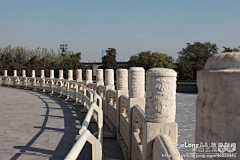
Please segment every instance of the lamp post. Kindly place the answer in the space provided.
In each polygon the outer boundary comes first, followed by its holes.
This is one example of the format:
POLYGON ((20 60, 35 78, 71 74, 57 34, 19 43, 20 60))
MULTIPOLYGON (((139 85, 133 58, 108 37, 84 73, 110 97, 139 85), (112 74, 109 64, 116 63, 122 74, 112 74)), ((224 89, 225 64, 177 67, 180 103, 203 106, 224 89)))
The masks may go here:
POLYGON ((60 49, 62 52, 62 56, 64 56, 67 49, 68 49, 67 44, 60 44, 60 49))

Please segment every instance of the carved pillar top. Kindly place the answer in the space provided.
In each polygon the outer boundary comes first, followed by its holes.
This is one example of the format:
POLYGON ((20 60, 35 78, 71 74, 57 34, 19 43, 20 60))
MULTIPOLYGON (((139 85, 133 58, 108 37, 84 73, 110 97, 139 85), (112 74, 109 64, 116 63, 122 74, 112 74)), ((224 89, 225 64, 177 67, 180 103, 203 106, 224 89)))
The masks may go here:
POLYGON ((117 90, 128 90, 128 70, 126 69, 117 69, 116 74, 116 80, 117 90))
POLYGON ((87 69, 86 72, 86 84, 91 83, 92 83, 92 70, 91 69, 87 69))
POLYGON ((97 71, 96 82, 103 82, 103 69, 97 69, 97 71))
POLYGON ((96 80, 96 84, 97 86, 102 85, 104 85, 104 83, 103 79, 104 81, 103 76, 103 69, 97 69, 96 80))
POLYGON ((54 70, 50 70, 50 79, 54 79, 54 70))
MULTIPOLYGON (((198 93, 196 105, 196 124, 195 141, 196 143, 203 142, 233 142, 237 144, 240 144, 239 134, 240 136, 240 130, 235 127, 239 126, 239 122, 240 90, 240 52, 229 52, 227 53, 223 53, 217 54, 209 58, 203 70, 197 72, 197 79, 198 93)), ((238 147, 233 150, 237 150, 236 153, 240 153, 240 147, 238 147)))
POLYGON ((144 68, 140 67, 131 67, 129 70, 129 98, 144 98, 145 92, 145 73, 144 68))
POLYGON ((63 74, 63 70, 59 70, 59 79, 64 79, 63 74))
POLYGON ((7 76, 7 70, 4 70, 4 76, 7 76))
POLYGON ((147 74, 146 93, 146 106, 145 111, 146 119, 149 121, 153 122, 168 123, 175 122, 176 108, 176 78, 177 74, 174 70, 165 68, 155 68, 148 70, 147 74))
POLYGON ((32 70, 32 77, 35 77, 35 70, 32 70))
POLYGON ((22 77, 26 77, 26 70, 22 70, 22 77))
POLYGON ((209 70, 213 70, 230 69, 240 69, 240 52, 226 52, 228 53, 223 53, 215 55, 211 57, 210 57, 205 65, 204 70, 209 69, 209 70))
POLYGON ((17 70, 14 70, 14 75, 12 76, 17 77, 17 70))
POLYGON ((41 70, 41 78, 45 78, 45 70, 41 70))
POLYGON ((114 70, 112 69, 106 69, 105 72, 105 86, 114 86, 114 70))
POLYGON ((76 78, 77 82, 82 82, 82 69, 77 69, 76 74, 77 77, 76 78))
POLYGON ((73 70, 68 70, 68 81, 72 81, 73 79, 73 70))

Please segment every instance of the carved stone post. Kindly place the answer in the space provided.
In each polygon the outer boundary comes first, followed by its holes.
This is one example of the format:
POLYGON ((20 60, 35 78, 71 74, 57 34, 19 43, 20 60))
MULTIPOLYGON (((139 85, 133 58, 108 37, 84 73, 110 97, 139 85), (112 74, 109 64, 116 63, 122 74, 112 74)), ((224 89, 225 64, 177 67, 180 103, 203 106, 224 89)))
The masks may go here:
POLYGON ((106 90, 110 90, 108 89, 114 90, 115 86, 114 85, 114 70, 112 69, 106 69, 105 72, 105 82, 106 90))
POLYGON ((10 82, 6 80, 8 80, 7 76, 8 76, 7 74, 7 70, 4 70, 4 85, 10 84, 8 83, 10 82))
POLYGON ((14 86, 15 88, 18 83, 17 80, 18 82, 17 74, 17 70, 14 70, 13 76, 14 76, 13 82, 14 86))
POLYGON ((158 136, 162 135, 166 135, 170 137, 173 143, 177 143, 178 129, 177 123, 175 122, 176 110, 176 78, 177 74, 174 70, 170 69, 162 68, 155 68, 148 70, 147 74, 146 93, 146 98, 145 117, 146 121, 143 125, 143 157, 141 158, 148 160, 152 159, 152 149, 153 140, 158 136))
POLYGON ((17 70, 14 70, 14 72, 13 76, 16 77, 17 77, 17 70))
POLYGON ((64 79, 63 74, 63 70, 59 70, 59 79, 64 79))
MULTIPOLYGON (((125 145, 124 147, 121 141, 123 138, 123 136, 126 137, 130 137, 131 139, 131 135, 129 135, 129 131, 127 131, 127 130, 123 132, 124 129, 123 126, 120 126, 120 123, 125 121, 125 117, 121 116, 122 114, 121 98, 119 98, 123 95, 129 96, 128 95, 128 70, 126 69, 117 69, 116 74, 116 88, 117 86, 116 95, 116 107, 117 113, 116 117, 117 121, 117 127, 116 125, 117 130, 116 137, 119 144, 123 151, 123 154, 124 158, 129 157, 126 159, 129 159, 130 155, 130 148, 129 148, 125 151, 124 152, 125 145), (127 134, 125 135, 126 136, 120 134, 127 134), (123 128, 120 128, 121 127, 123 128)), ((128 143, 128 148, 130 145, 130 138, 127 143, 128 143)), ((125 104, 125 111, 126 109, 126 105, 128 104, 125 104)), ((129 126, 129 129, 131 129, 131 126, 129 126)))
POLYGON ((87 69, 86 72, 86 86, 90 83, 94 82, 92 80, 92 70, 91 69, 87 69))
MULTIPOLYGON (((91 69, 87 69, 86 72, 86 80, 85 85, 88 86, 88 84, 93 82, 92 79, 92 70, 91 69)), ((80 112, 84 112, 84 113, 88 111, 86 107, 85 108, 86 104, 84 101, 84 108, 80 110, 82 111, 80 112)), ((86 93, 86 89, 84 89, 84 95, 86 95, 87 91, 86 93)))
POLYGON ((50 70, 50 79, 54 79, 54 70, 50 70))
POLYGON ((73 70, 68 70, 68 81, 72 81, 73 79, 73 70))
POLYGON ((120 127, 119 122, 120 124, 120 119, 119 117, 121 113, 120 112, 121 108, 120 103, 120 96, 123 95, 127 95, 128 97, 128 70, 126 69, 117 69, 116 74, 116 84, 117 88, 116 93, 117 105, 116 109, 117 107, 117 130, 118 134, 120 132, 120 128, 118 127, 120 127))
POLYGON ((26 77, 26 70, 22 70, 22 77, 26 77))
MULTIPOLYGON (((22 77, 22 82, 17 83, 19 84, 20 83, 23 87, 25 85, 26 77, 26 70, 22 70, 22 75, 23 79, 22 77)), ((22 88, 18 86, 17 88, 22 88)))
POLYGON ((9 76, 7 74, 7 70, 4 70, 4 76, 9 76))
POLYGON ((136 105, 140 106, 144 111, 145 105, 145 97, 144 99, 145 91, 145 72, 144 68, 140 67, 131 67, 129 70, 128 74, 129 86, 129 93, 128 112, 128 117, 130 126, 128 127, 128 131, 125 133, 128 133, 129 137, 127 138, 129 139, 126 144, 127 144, 128 150, 128 154, 129 158, 131 154, 132 130, 132 107, 136 105))
MULTIPOLYGON (((59 94, 61 95, 57 96, 61 98, 64 97, 66 96, 62 96, 62 90, 63 82, 61 81, 58 82, 59 84, 60 89, 59 87, 59 94)), ((64 79, 63 74, 63 70, 59 70, 59 77, 60 81, 62 79, 64 79)))
POLYGON ((76 76, 76 81, 78 82, 82 82, 82 69, 77 69, 76 74, 77 78, 76 76))
MULTIPOLYGON (((240 115, 240 61, 240 52, 230 52, 228 53, 224 53, 218 54, 209 58, 203 70, 197 72, 197 78, 198 94, 196 106, 196 124, 195 139, 195 143, 206 142, 215 142, 218 148, 218 153, 227 154, 236 154, 238 160, 239 159, 240 153, 240 141, 239 137, 240 133, 239 125, 240 115), (221 147, 219 143, 223 143, 221 147), (229 146, 225 144, 225 143, 229 143, 229 146), (219 149, 222 149, 220 153, 219 149)), ((231 158, 227 157, 227 159, 237 159, 235 158, 231 158)))
POLYGON ((34 85, 34 90, 36 90, 35 85, 36 85, 36 81, 35 76, 36 78, 35 74, 35 70, 32 70, 32 82, 31 83, 33 87, 34 85))
POLYGON ((35 78, 35 70, 32 70, 32 78, 35 78))
POLYGON ((138 105, 144 109, 145 107, 145 97, 144 99, 145 91, 145 72, 143 68, 141 67, 131 67, 129 70, 129 106, 130 108, 137 104, 138 105))
POLYGON ((175 122, 176 110, 176 78, 177 74, 174 70, 161 68, 156 68, 155 69, 151 69, 147 72, 147 76, 146 97, 146 104, 145 113, 147 121, 151 122, 162 123, 168 123, 175 122))
POLYGON ((115 89, 114 84, 114 70, 112 69, 106 69, 105 72, 105 98, 104 113, 107 118, 108 116, 108 106, 109 102, 108 95, 108 90, 113 90, 115 89))
POLYGON ((97 69, 96 82, 96 87, 98 87, 100 85, 104 85, 103 78, 103 69, 97 69))
POLYGON ((45 78, 45 70, 41 70, 41 78, 45 78))

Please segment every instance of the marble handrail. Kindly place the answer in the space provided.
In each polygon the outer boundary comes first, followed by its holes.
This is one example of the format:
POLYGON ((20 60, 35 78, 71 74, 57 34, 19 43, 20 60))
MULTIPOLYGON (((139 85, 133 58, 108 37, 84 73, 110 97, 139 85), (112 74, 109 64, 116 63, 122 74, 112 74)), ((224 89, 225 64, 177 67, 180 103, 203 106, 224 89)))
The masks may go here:
POLYGON ((1 79, 0 82, 2 85, 13 86, 20 88, 25 88, 38 89, 44 91, 42 92, 49 91, 52 93, 57 93, 63 95, 68 97, 66 98, 73 98, 78 102, 86 104, 86 108, 88 108, 88 112, 85 118, 81 128, 79 131, 80 137, 76 143, 65 158, 67 160, 73 160, 77 158, 83 147, 88 140, 92 145, 92 152, 94 160, 102 160, 102 154, 103 132, 103 119, 102 102, 102 98, 95 92, 91 89, 84 85, 75 81, 70 81, 63 79, 50 78, 30 77, 5 76, 0 76, 1 79), (92 116, 98 125, 98 134, 97 138, 88 130, 88 126, 90 122, 92 116), (77 89, 80 89, 84 91, 83 93, 77 89), (87 104, 83 102, 88 101, 87 104))

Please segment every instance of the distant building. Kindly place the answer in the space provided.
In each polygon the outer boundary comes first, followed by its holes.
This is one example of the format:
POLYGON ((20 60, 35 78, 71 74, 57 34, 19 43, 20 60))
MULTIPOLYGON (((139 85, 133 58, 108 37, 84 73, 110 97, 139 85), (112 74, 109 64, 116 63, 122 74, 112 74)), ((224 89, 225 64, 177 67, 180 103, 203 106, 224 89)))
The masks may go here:
POLYGON ((102 49, 102 55, 101 60, 102 58, 103 57, 105 56, 105 49, 102 49))

